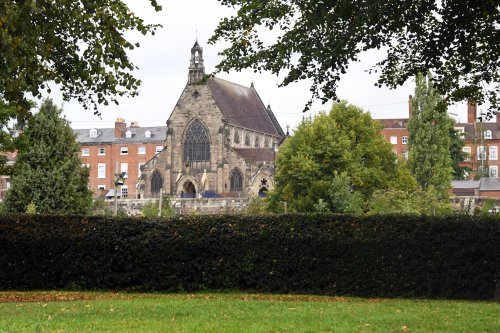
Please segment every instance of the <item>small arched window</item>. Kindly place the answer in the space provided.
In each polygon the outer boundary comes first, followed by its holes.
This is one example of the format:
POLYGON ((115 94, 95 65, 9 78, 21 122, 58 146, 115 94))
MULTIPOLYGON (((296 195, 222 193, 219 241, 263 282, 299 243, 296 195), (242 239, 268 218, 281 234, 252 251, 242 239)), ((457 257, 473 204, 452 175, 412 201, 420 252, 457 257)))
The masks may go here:
POLYGON ((159 171, 157 170, 156 170, 152 173, 151 180, 151 194, 155 197, 159 196, 160 192, 163 187, 163 177, 159 171))
POLYGON ((231 171, 230 176, 230 191, 233 192, 241 192, 243 189, 243 176, 241 172, 238 168, 236 168, 231 171))
POLYGON ((240 142, 240 134, 238 130, 235 130, 234 133, 234 138, 233 140, 235 144, 239 144, 240 142))
POLYGON ((247 133, 246 132, 245 139, 245 144, 246 146, 250 146, 251 145, 250 140, 250 135, 247 133))
POLYGON ((256 135, 255 140, 254 146, 255 148, 259 148, 260 146, 260 139, 258 135, 256 135))
POLYGON ((265 148, 269 148, 269 139, 266 137, 264 141, 264 146, 265 148))

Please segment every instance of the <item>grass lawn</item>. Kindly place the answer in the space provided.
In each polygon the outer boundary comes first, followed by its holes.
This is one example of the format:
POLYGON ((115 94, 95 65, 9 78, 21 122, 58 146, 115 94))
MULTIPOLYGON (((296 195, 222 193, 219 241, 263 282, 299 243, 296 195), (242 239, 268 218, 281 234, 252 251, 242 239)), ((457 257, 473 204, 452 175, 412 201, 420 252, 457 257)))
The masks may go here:
POLYGON ((385 332, 500 332, 500 304, 488 302, 382 299, 367 299, 336 297, 247 294, 237 293, 151 294, 49 292, 0 292, 0 332, 385 332))

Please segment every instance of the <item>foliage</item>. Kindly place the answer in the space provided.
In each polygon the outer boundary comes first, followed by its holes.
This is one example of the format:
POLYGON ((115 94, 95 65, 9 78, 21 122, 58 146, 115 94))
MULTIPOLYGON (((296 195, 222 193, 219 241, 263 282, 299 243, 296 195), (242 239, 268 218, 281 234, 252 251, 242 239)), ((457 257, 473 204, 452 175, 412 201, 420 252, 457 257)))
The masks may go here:
POLYGON ((112 210, 111 210, 109 202, 105 200, 106 199, 102 197, 98 197, 93 200, 92 204, 92 208, 90 213, 91 215, 110 216, 113 214, 112 210))
POLYGON ((26 209, 26 213, 29 214, 36 214, 37 208, 36 204, 32 202, 29 204, 28 205, 26 209))
POLYGON ((5 290, 52 290, 64 288, 160 291, 233 290, 300 294, 307 293, 372 297, 405 297, 492 299, 500 274, 500 246, 500 219, 490 216, 452 216, 436 217, 405 215, 372 215, 294 214, 251 216, 239 215, 217 216, 178 216, 169 220, 80 216, 62 216, 17 214, 0 216, 0 287, 5 290))
POLYGON ((226 58, 217 66, 219 70, 252 68, 256 71, 266 70, 276 74, 287 73, 281 85, 302 80, 311 80, 312 100, 319 98, 324 102, 337 99, 336 89, 342 74, 346 73, 349 64, 358 60, 364 51, 383 49, 386 56, 369 71, 380 72, 377 84, 395 88, 421 72, 430 71, 435 74, 436 89, 446 96, 446 101, 474 100, 481 104, 488 100, 492 111, 496 112, 499 106, 500 74, 498 70, 500 55, 498 43, 500 9, 495 1, 472 1, 468 0, 446 1, 359 1, 345 0, 327 1, 305 0, 300 2, 288 0, 265 1, 259 0, 218 0, 224 5, 239 8, 236 16, 222 19, 210 41, 224 41, 230 44, 221 54, 226 58))
POLYGON ((319 199, 323 199, 330 205, 330 209, 334 209, 332 200, 338 200, 330 198, 329 190, 335 177, 335 172, 349 178, 354 190, 365 200, 377 189, 388 188, 393 180, 397 167, 391 145, 386 142, 380 132, 381 124, 371 119, 370 115, 359 108, 344 101, 334 104, 330 112, 320 114, 311 120, 304 120, 280 148, 277 155, 276 176, 276 187, 269 195, 269 206, 272 212, 281 210, 283 202, 288 202, 291 211, 314 211, 319 199))
POLYGON ((16 108, 13 106, 5 102, 5 101, 0 94, 0 166, 0 175, 10 175, 11 171, 11 167, 6 165, 7 160, 6 153, 16 151, 16 148, 22 147, 23 143, 17 131, 24 126, 24 122, 19 119, 16 114, 16 108))
POLYGON ((53 104, 52 100, 48 99, 43 102, 38 113, 31 118, 23 135, 28 143, 24 149, 19 151, 13 171, 11 187, 7 192, 5 200, 6 208, 11 212, 25 212, 30 203, 35 203, 37 213, 77 213, 82 214, 87 213, 91 205, 91 193, 88 187, 88 169, 82 166, 82 162, 78 155, 80 149, 75 139, 75 135, 67 120, 60 117, 62 109, 53 104))
POLYGON ((256 214, 264 214, 266 211, 266 199, 258 196, 254 196, 249 199, 248 206, 246 210, 246 213, 255 215, 256 214))
MULTIPOLYGON (((77 99, 86 109, 92 106, 97 114, 97 104, 117 103, 117 96, 137 96, 140 81, 132 76, 131 72, 136 68, 129 58, 126 52, 140 46, 129 41, 124 37, 126 33, 137 31, 142 34, 154 33, 158 25, 145 24, 144 20, 136 16, 123 1, 110 0, 78 1, 61 0, 48 3, 44 1, 0 1, 0 93, 10 105, 15 106, 18 114, 26 116, 29 109, 27 94, 37 97, 41 96, 44 90, 50 93, 52 81, 59 86, 66 100, 77 99)), ((156 11, 161 9, 156 0, 149 0, 156 11)))
POLYGON ((463 166, 462 162, 469 158, 469 154, 463 151, 464 143, 462 139, 461 135, 454 127, 454 123, 452 120, 449 127, 450 145, 450 151, 452 163, 453 173, 453 179, 457 180, 461 180, 465 179, 467 174, 468 176, 471 172, 471 168, 467 166, 463 166))
MULTIPOLYGON (((362 213, 363 199, 360 194, 353 189, 351 179, 344 173, 339 175, 335 170, 334 177, 331 181, 330 187, 328 188, 326 204, 327 210, 323 208, 317 207, 318 212, 352 213, 362 213)), ((322 198, 318 200, 322 202, 322 198)))
POLYGON ((372 196, 369 203, 369 214, 404 214, 427 215, 431 216, 436 215, 448 215, 452 213, 452 207, 447 197, 436 191, 432 190, 427 191, 417 190, 414 191, 397 189, 391 189, 387 190, 377 190, 372 196))
POLYGON ((453 171, 451 158, 449 129, 452 125, 451 120, 447 113, 446 108, 443 102, 442 98, 434 87, 433 80, 430 75, 426 76, 419 74, 416 79, 415 95, 412 101, 412 115, 410 118, 408 128, 410 134, 409 141, 409 166, 418 183, 424 191, 432 187, 445 193, 451 186, 451 180, 453 171))
MULTIPOLYGON (((149 202, 144 205, 142 212, 143 217, 157 217, 158 215, 159 207, 158 209, 159 203, 157 202, 149 202)), ((170 198, 165 196, 162 199, 162 207, 161 216, 164 217, 170 217, 174 215, 175 211, 171 204, 170 198)))

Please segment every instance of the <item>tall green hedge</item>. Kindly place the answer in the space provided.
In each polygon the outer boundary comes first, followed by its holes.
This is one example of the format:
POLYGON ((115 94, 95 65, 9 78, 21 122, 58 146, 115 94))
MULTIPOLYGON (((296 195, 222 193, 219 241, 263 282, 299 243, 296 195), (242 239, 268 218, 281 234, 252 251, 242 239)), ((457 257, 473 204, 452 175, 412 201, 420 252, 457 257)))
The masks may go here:
POLYGON ((500 220, 489 217, 474 218, 463 216, 444 217, 304 215, 289 214, 272 216, 213 216, 179 217, 168 220, 143 220, 131 218, 117 219, 102 217, 19 215, 0 215, 0 289, 62 289, 66 288, 189 291, 212 289, 235 289, 265 292, 311 293, 376 297, 398 297, 402 296, 444 298, 491 299, 500 276, 500 220))

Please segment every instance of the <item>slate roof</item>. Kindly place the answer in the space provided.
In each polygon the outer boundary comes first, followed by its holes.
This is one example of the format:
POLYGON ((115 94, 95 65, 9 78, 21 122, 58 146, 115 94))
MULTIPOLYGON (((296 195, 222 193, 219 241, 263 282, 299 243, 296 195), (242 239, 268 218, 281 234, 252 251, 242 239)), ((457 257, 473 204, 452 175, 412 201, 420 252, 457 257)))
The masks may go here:
MULTIPOLYGON (((483 131, 490 130, 492 133, 492 139, 500 140, 500 123, 490 123, 487 122, 483 123, 458 123, 453 126, 456 127, 464 127, 464 139, 468 141, 474 140, 476 135, 479 139, 479 134, 481 130, 483 131), (477 134, 474 133, 477 132, 477 134)), ((485 143, 488 139, 485 139, 485 143)))
POLYGON ((270 108, 266 108, 253 86, 247 87, 240 85, 218 78, 211 78, 207 80, 207 85, 211 92, 216 104, 229 124, 273 135, 283 137, 284 133, 270 108))
POLYGON ((475 181, 463 180, 452 180, 452 187, 455 189, 475 189, 479 188, 480 182, 479 180, 475 181))
POLYGON ((166 138, 167 126, 158 126, 156 127, 127 127, 124 132, 123 136, 120 138, 115 138, 115 128, 96 128, 98 132, 97 137, 90 137, 90 129, 79 129, 75 130, 77 137, 77 142, 80 144, 84 144, 89 145, 96 144, 113 143, 117 144, 126 143, 147 143, 164 142, 166 138), (132 138, 126 138, 125 136, 126 131, 132 131, 132 138), (151 132, 151 137, 146 139, 145 135, 146 130, 151 132))
POLYGON ((480 184, 479 189, 481 192, 484 191, 500 191, 500 178, 483 178, 480 180, 480 184))
POLYGON ((234 150, 241 156, 246 159, 253 160, 251 161, 258 162, 262 162, 266 161, 273 162, 275 159, 275 154, 273 150, 269 148, 247 148, 239 149, 235 148, 234 150))
POLYGON ((408 119, 406 118, 404 119, 375 119, 377 120, 383 124, 384 128, 390 128, 397 129, 402 128, 400 129, 407 128, 408 119))

